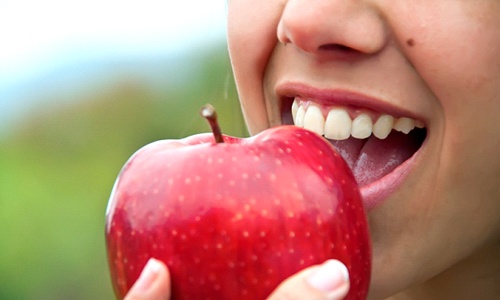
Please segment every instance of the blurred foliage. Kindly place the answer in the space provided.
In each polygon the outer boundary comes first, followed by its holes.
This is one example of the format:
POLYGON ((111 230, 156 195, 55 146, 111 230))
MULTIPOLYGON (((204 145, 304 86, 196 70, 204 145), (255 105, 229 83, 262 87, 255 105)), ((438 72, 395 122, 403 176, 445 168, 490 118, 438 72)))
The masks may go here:
POLYGON ((237 99, 228 58, 225 48, 217 48, 203 57, 193 56, 185 60, 194 71, 183 84, 169 85, 155 88, 133 78, 125 76, 117 78, 112 85, 97 91, 93 90, 69 96, 76 98, 70 101, 53 101, 47 99, 19 124, 14 132, 0 141, 0 299, 113 299, 108 270, 104 237, 104 217, 107 201, 114 181, 122 166, 131 154, 145 144, 159 139, 178 138, 210 130, 205 120, 197 114, 202 104, 210 102, 217 108, 223 131, 229 135, 245 136, 246 132, 237 99))

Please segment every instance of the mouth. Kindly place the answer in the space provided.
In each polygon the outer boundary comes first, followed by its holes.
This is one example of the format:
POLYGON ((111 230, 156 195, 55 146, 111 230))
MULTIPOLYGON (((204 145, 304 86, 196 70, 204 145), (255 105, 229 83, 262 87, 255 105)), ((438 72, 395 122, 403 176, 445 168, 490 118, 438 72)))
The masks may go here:
POLYGON ((366 208, 370 210, 380 205, 402 183, 414 164, 416 155, 422 147, 427 136, 427 130, 424 122, 408 113, 394 108, 387 107, 385 111, 383 105, 370 105, 370 100, 348 97, 335 97, 327 99, 320 97, 316 98, 302 95, 282 97, 282 123, 295 125, 312 131, 324 137, 333 145, 349 166, 360 188, 366 208))

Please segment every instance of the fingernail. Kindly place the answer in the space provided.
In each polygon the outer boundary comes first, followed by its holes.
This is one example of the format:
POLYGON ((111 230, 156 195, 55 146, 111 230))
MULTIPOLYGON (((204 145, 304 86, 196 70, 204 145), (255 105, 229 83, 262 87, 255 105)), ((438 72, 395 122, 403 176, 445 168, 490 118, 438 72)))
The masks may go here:
POLYGON ((325 292, 330 292, 338 288, 348 282, 349 278, 349 274, 347 269, 345 265, 341 262, 337 260, 332 259, 325 262, 315 270, 313 272, 307 279, 310 286, 318 290, 325 292))
POLYGON ((135 284, 134 289, 139 292, 145 292, 149 290, 157 278, 160 272, 161 268, 159 261, 153 258, 151 258, 147 263, 138 279, 137 280, 135 284))

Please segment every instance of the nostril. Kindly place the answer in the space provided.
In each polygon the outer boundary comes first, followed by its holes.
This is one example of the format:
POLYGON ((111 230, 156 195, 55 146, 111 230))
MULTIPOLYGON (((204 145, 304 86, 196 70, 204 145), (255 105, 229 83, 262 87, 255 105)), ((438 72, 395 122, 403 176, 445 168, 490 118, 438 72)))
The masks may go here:
POLYGON ((346 46, 341 43, 327 43, 329 44, 324 44, 318 47, 318 56, 321 52, 321 57, 325 58, 329 57, 330 58, 334 58, 338 60, 342 60, 349 61, 357 60, 364 56, 364 52, 352 47, 346 46))
POLYGON ((357 52, 356 50, 349 47, 345 46, 341 44, 337 44, 331 43, 333 44, 328 44, 322 45, 318 48, 321 50, 323 50, 336 51, 345 53, 352 52, 357 52))

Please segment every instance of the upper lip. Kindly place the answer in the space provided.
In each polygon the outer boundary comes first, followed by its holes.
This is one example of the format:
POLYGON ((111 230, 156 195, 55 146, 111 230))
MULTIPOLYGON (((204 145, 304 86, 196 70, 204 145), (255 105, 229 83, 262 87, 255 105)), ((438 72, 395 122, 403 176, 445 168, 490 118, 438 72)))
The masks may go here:
POLYGON ((326 107, 335 106, 346 106, 363 109, 368 109, 385 114, 389 114, 395 117, 408 117, 414 119, 423 121, 423 118, 416 113, 402 107, 391 104, 389 101, 366 95, 356 91, 345 89, 336 88, 324 89, 316 88, 302 83, 294 82, 288 82, 277 85, 275 91, 282 103, 284 99, 288 99, 298 97, 312 101, 326 107))

